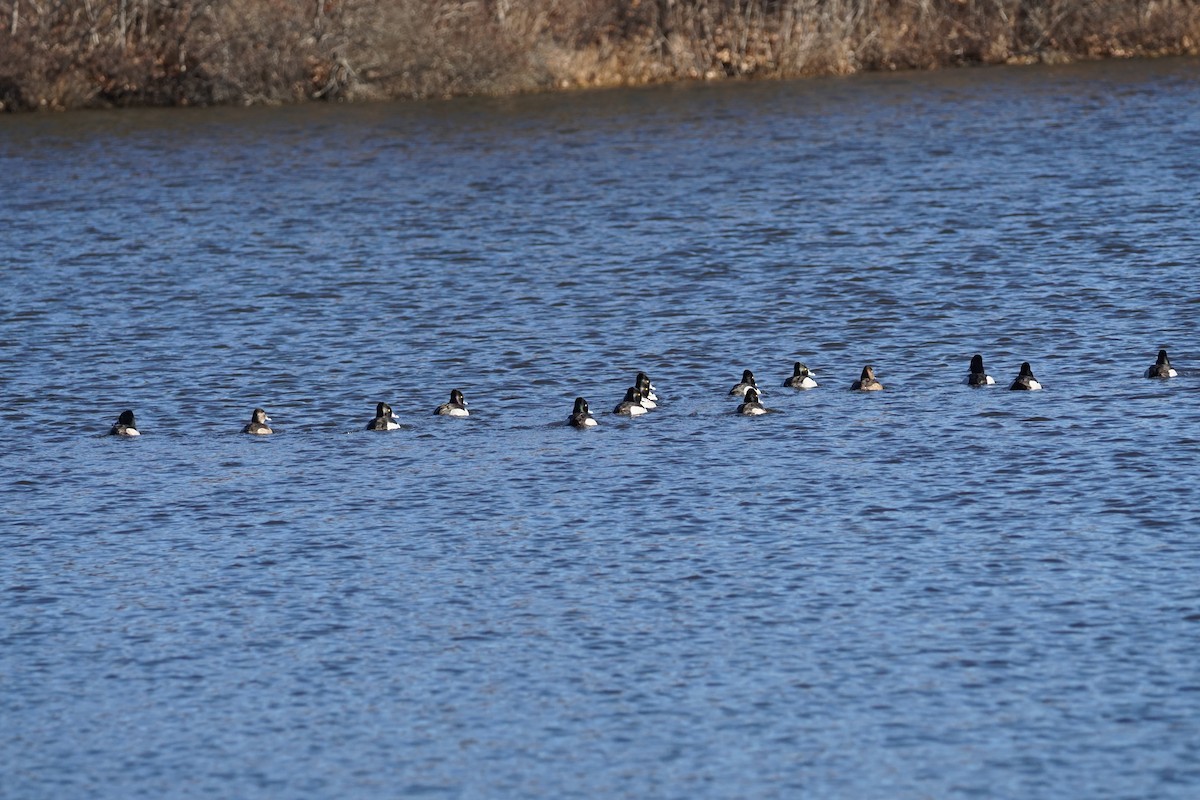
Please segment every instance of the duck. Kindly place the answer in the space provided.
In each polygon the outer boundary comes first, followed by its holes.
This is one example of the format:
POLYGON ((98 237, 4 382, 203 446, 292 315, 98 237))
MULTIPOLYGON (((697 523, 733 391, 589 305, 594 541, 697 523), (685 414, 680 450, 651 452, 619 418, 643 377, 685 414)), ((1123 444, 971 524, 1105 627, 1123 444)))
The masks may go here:
POLYGON ((636 387, 629 387, 626 393, 624 400, 615 407, 613 413, 618 415, 635 416, 641 415, 647 413, 647 409, 641 403, 642 398, 640 393, 636 387))
POLYGON ((264 409, 260 408, 254 408, 250 421, 241 431, 245 434, 268 435, 273 433, 272 429, 266 424, 272 420, 267 415, 264 409))
POLYGON ((646 400, 654 402, 659 399, 655 392, 655 388, 646 373, 638 371, 634 385, 642 392, 644 402, 646 400))
POLYGON ((381 402, 377 404, 375 417, 366 427, 367 430, 376 431, 387 431, 399 429, 400 425, 394 416, 391 406, 386 403, 381 402))
POLYGON ((885 388, 876 378, 872 365, 868 365, 863 368, 859 379, 853 383, 850 388, 857 391, 880 391, 885 388))
POLYGON ((450 394, 450 398, 448 402, 440 405, 434 410, 434 415, 443 415, 461 417, 469 416, 468 406, 460 389, 453 389, 450 394))
POLYGON ((1036 379, 1033 374, 1029 362, 1023 362, 1018 375, 1010 387, 1011 390, 1039 390, 1043 387, 1036 379))
POLYGON ((635 384, 635 388, 637 388, 641 397, 641 405, 648 410, 652 410, 657 408, 657 396, 653 393, 653 389, 648 377, 643 373, 639 372, 635 384))
POLYGON ((135 417, 133 410, 124 410, 119 416, 117 421, 113 424, 108 435, 133 437, 141 435, 139 430, 137 430, 135 417))
POLYGON ((1155 365, 1147 369, 1145 373, 1145 377, 1150 378, 1168 378, 1177 377, 1177 371, 1171 367, 1166 350, 1160 348, 1155 365))
POLYGON ((976 354, 971 358, 969 374, 966 380, 967 385, 974 387, 989 385, 994 385, 995 381, 984 369, 982 357, 980 354, 976 354))
POLYGON ((816 388, 818 384, 813 376, 815 373, 810 370, 807 366, 800 362, 795 362, 792 376, 791 376, 784 381, 783 386, 798 389, 807 389, 816 388))
POLYGON ((591 415, 587 401, 582 397, 576 397, 572 414, 568 417, 568 424, 576 428, 587 428, 596 426, 598 424, 596 419, 591 415))
POLYGON ((746 369, 743 373, 741 382, 733 386, 729 392, 731 396, 744 396, 750 388, 758 389, 752 370, 746 369))
POLYGON ((737 407, 736 413, 740 415, 760 415, 768 413, 768 409, 765 408, 761 402, 758 390, 754 388, 749 388, 744 395, 744 402, 737 407))

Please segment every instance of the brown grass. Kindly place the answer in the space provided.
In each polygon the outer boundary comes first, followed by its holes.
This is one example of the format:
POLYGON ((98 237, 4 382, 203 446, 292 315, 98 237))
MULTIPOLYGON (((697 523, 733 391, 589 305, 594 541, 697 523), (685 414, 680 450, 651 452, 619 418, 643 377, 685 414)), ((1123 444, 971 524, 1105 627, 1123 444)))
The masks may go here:
POLYGON ((0 0, 0 107, 8 110, 134 105, 261 103, 516 92, 681 80, 843 74, 866 70, 925 69, 960 64, 1196 53, 1200 44, 1200 0, 709 0, 193 0, 0 0))

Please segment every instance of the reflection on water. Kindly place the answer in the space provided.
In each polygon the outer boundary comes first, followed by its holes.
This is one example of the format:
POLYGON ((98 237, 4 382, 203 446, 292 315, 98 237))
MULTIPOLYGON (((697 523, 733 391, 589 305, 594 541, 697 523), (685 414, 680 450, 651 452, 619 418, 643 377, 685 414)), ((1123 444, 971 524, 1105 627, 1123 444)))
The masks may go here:
POLYGON ((1197 437, 1200 355, 1195 345, 1200 87, 1194 60, 1163 61, 396 105, 37 116, 0 119, 0 209, 4 213, 0 377, 10 441, 0 459, 5 545, 0 560, 1 783, 19 797, 210 795, 1025 797, 1193 797, 1197 787, 1197 437), (642 368, 657 385, 661 409, 633 421, 607 415, 642 368), (726 391, 750 367, 778 415, 738 419, 726 391), (145 435, 134 442, 101 437, 121 409, 134 407, 145 435), (391 402, 406 429, 383 435, 362 431, 379 400, 391 402), (587 396, 601 426, 585 434, 563 425, 575 395, 587 396), (801 394, 780 386, 796 359, 817 370, 821 388, 801 394), (1164 383, 1137 378, 1165 346, 1182 375, 1164 383), (977 351, 1001 385, 977 391, 960 385, 977 351), (430 415, 454 386, 472 403, 469 420, 430 415), (888 389, 868 397, 844 390, 868 362, 888 389), (1047 389, 1037 394, 1004 391, 1026 359, 1047 389), (274 437, 237 435, 258 404, 273 416, 274 437))

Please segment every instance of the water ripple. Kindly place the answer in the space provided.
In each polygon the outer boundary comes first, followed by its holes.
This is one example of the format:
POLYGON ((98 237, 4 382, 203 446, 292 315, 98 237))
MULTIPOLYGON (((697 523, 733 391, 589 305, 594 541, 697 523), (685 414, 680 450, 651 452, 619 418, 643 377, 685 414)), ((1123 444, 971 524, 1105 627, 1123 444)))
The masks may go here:
POLYGON ((0 455, 0 672, 5 678, 0 783, 15 796, 268 796, 777 797, 1193 797, 1196 792, 1198 558, 1195 276, 1200 87, 1192 61, 1159 61, 343 108, 134 111, 4 119, 0 147, 5 243, 0 283, 0 379, 10 443, 0 455), (652 374, 662 408, 635 421, 609 415, 639 369, 652 374), (775 415, 741 419, 726 391, 750 367, 775 415), (129 442, 102 435, 120 410, 134 407, 145 436, 129 442), (581 433, 563 424, 575 395, 587 396, 601 426, 581 433), (363 430, 377 402, 390 402, 405 427, 387 435, 363 430), (796 359, 816 369, 822 388, 800 393, 780 386, 796 359), (237 434, 252 407, 267 407, 278 433, 265 439, 237 434), (1165 345, 1181 375, 1164 383, 1136 379, 1165 345), (1001 386, 971 391, 959 383, 978 351, 1001 386), (470 419, 431 416, 453 386, 467 394, 470 419), (1036 394, 1004 391, 1026 359, 1047 388, 1036 394), (845 391, 867 362, 889 388, 874 396, 845 391))

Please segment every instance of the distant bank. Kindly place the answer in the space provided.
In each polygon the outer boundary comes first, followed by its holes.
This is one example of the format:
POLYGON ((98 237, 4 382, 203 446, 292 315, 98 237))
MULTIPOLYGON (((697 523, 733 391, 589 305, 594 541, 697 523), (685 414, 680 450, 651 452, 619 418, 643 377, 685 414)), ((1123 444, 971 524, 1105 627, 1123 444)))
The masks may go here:
POLYGON ((503 0, 86 0, 66 3, 0 0, 0 109, 8 111, 126 106, 257 104, 509 93, 744 77, 780 78, 877 70, 928 69, 947 66, 1200 53, 1200 0, 503 0))

